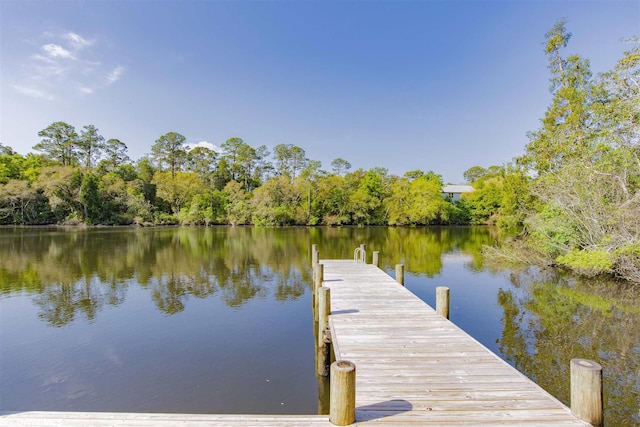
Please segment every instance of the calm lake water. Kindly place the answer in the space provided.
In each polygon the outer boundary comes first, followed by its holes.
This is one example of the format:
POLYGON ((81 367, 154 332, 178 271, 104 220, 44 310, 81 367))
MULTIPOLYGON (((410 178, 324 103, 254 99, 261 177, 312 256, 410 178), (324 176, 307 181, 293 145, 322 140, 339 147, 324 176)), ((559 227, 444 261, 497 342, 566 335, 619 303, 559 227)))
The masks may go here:
POLYGON ((493 229, 481 227, 437 228, 271 228, 219 228, 93 229, 0 229, 0 410, 132 411, 145 412, 312 414, 318 411, 319 385, 314 373, 314 347, 311 296, 310 247, 316 242, 323 258, 352 258, 355 247, 366 242, 370 260, 372 250, 380 251, 381 267, 393 276, 395 263, 405 263, 405 286, 433 306, 437 285, 451 288, 451 320, 565 403, 569 400, 569 359, 576 357, 594 359, 604 366, 605 419, 608 426, 640 425, 640 288, 607 281, 576 279, 557 271, 503 271, 483 266, 480 248, 497 240, 493 229))

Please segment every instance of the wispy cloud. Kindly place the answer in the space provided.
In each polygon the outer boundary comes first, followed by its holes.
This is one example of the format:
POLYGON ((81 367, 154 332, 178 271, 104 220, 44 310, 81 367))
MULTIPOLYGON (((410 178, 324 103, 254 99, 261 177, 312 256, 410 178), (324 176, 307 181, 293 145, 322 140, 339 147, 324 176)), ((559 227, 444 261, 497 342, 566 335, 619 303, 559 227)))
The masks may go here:
POLYGON ((26 57, 19 75, 12 86, 17 92, 36 99, 53 100, 73 92, 83 95, 91 95, 115 83, 121 79, 126 68, 103 56, 103 50, 99 50, 100 41, 83 36, 71 31, 60 34, 44 33, 40 36, 41 42, 36 50, 26 57))
POLYGON ((33 98, 48 100, 52 100, 55 98, 52 94, 48 93, 36 88, 17 85, 13 85, 13 88, 20 93, 29 96, 33 98))
POLYGON ((95 42, 92 40, 88 40, 77 34, 72 32, 64 34, 63 39, 68 40, 75 49, 80 50, 84 48, 93 44, 95 42))
POLYGON ((122 66, 117 66, 112 72, 107 75, 107 84, 112 84, 118 81, 121 77, 125 70, 126 69, 122 66))
POLYGON ((74 55, 69 51, 65 49, 61 46, 56 44, 47 44, 42 46, 42 50, 46 53, 46 55, 52 58, 56 58, 75 59, 74 55))

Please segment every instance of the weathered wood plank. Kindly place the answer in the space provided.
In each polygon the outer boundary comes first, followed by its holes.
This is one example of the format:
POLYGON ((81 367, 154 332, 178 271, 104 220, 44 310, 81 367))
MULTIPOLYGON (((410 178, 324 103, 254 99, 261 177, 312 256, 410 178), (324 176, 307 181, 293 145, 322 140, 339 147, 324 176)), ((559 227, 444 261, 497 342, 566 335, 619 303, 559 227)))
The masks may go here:
POLYGON ((569 409, 437 312, 375 266, 343 260, 320 260, 325 265, 324 286, 331 288, 332 308, 330 323, 336 359, 353 361, 357 367, 356 386, 356 418, 358 424, 379 423, 386 425, 554 425, 587 425, 570 414, 569 409))
POLYGON ((214 426, 274 426, 291 427, 298 426, 327 427, 332 426, 327 416, 315 415, 237 415, 140 413, 79 412, 58 412, 30 411, 28 412, 0 412, 0 426, 17 426, 21 425, 36 426, 67 426, 71 427, 134 426, 153 426, 164 427, 185 425, 201 427, 214 426))

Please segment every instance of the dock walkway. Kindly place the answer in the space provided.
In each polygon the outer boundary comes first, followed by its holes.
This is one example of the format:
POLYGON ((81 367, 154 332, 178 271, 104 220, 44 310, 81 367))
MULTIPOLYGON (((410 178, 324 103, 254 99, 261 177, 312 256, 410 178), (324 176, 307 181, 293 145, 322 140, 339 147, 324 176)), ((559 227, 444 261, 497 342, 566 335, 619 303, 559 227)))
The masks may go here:
MULTIPOLYGON (((333 349, 337 360, 346 360, 356 364, 356 426, 381 424, 385 427, 402 426, 586 426, 590 425, 573 416, 568 408, 449 321, 438 315, 432 308, 374 265, 348 260, 320 260, 324 267, 324 286, 329 287, 331 294, 331 314, 329 320, 333 349)), ((266 415, 223 415, 52 412, 0 413, 0 426, 68 426, 72 427, 105 426, 257 426, 299 426, 322 427, 332 426, 327 415, 292 416, 266 415)))
POLYGON ((374 265, 355 262, 351 260, 320 260, 324 267, 324 286, 331 288, 331 317, 332 343, 337 360, 347 360, 356 364, 356 421, 358 425, 371 421, 389 426, 437 425, 442 426, 473 425, 566 426, 589 425, 573 416, 568 408, 455 325, 437 314, 433 309, 374 265))

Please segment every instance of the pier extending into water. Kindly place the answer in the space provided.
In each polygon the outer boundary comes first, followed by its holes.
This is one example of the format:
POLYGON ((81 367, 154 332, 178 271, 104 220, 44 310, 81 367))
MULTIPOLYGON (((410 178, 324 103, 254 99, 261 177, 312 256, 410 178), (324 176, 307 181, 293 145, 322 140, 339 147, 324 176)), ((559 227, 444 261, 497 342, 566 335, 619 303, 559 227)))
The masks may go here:
POLYGON ((314 244, 312 259, 314 270, 314 314, 317 321, 317 365, 320 376, 330 373, 330 414, 302 416, 270 415, 220 415, 56 412, 0 412, 0 426, 16 425, 45 426, 222 426, 317 426, 382 424, 386 426, 451 426, 462 425, 493 426, 498 425, 575 426, 602 425, 602 409, 601 368, 593 362, 574 359, 571 363, 572 377, 571 382, 573 411, 567 407, 448 320, 448 291, 439 288, 437 311, 422 301, 403 286, 404 268, 398 264, 395 280, 378 268, 379 254, 374 253, 374 264, 366 264, 366 252, 364 246, 357 249, 353 260, 320 260, 314 244))
POLYGON ((444 426, 467 425, 546 425, 550 426, 589 425, 572 414, 571 410, 433 309, 376 266, 351 260, 318 260, 322 267, 322 286, 330 290, 331 310, 329 322, 335 359, 352 362, 356 366, 355 419, 358 424, 373 421, 387 425, 437 425, 444 426))

